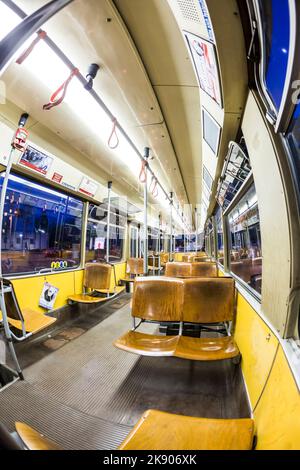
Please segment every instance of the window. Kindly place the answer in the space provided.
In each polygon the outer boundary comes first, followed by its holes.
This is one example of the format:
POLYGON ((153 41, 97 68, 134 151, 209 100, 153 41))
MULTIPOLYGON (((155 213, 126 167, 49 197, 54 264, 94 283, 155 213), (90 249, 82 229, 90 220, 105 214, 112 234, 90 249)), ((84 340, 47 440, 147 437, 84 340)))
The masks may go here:
POLYGON ((148 252, 151 252, 156 253, 158 248, 158 244, 159 230, 152 228, 148 227, 148 252))
POLYGON ((280 107, 284 88, 288 64, 288 60, 290 44, 290 21, 289 0, 260 0, 265 46, 265 79, 268 92, 278 112, 280 107))
POLYGON ((203 138, 205 141, 209 146, 215 155, 217 155, 219 146, 219 142, 220 138, 221 128, 218 124, 207 111, 203 108, 203 138))
POLYGON ((139 257, 138 256, 138 245, 139 239, 138 232, 138 228, 134 226, 131 226, 130 229, 130 257, 135 258, 139 257))
POLYGON ((254 183, 228 215, 229 222, 231 243, 230 258, 230 263, 231 271, 257 293, 261 294, 262 278, 262 251, 258 203, 254 183))
MULTIPOLYGON (((89 212, 86 237, 86 262, 97 261, 106 261, 107 237, 107 209, 104 207, 91 204, 89 206, 89 212)), ((125 228, 126 218, 113 208, 110 215, 109 246, 109 262, 116 262, 122 260, 125 234, 125 228), (116 223, 123 224, 122 225, 116 225, 116 223)))
POLYGON ((175 238, 175 252, 184 252, 184 244, 185 246, 184 239, 184 235, 177 235, 175 238))
MULTIPOLYGON (((43 269, 58 269, 77 268, 80 264, 83 202, 79 200, 11 173, 9 180, 4 209, 2 241, 2 267, 4 275, 35 273, 43 269)), ((2 188, 4 175, 2 174, 0 183, 2 188)))
POLYGON ((215 218, 217 234, 217 238, 218 260, 221 265, 224 266, 224 240, 223 229, 222 212, 222 208, 219 206, 216 212, 215 218))

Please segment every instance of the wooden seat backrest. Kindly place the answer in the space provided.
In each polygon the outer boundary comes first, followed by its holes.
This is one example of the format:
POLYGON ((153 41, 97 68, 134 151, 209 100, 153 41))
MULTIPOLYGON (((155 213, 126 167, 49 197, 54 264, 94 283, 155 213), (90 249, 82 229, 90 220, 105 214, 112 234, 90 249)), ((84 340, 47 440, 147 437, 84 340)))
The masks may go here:
POLYGON ((209 262, 212 260, 208 257, 198 256, 194 256, 192 262, 197 263, 205 262, 209 262))
POLYGON ((24 320, 20 307, 18 303, 17 297, 16 297, 13 285, 11 282, 5 279, 4 284, 5 286, 10 287, 11 287, 12 291, 10 292, 5 293, 4 297, 7 315, 9 318, 20 321, 21 320, 25 321, 24 320))
POLYGON ((191 277, 191 265, 190 263, 178 262, 169 262, 171 263, 167 263, 166 268, 165 275, 168 277, 180 278, 191 277))
POLYGON ((186 262, 186 263, 190 262, 191 256, 189 255, 183 255, 182 258, 182 262, 186 262))
POLYGON ((161 265, 164 265, 169 262, 170 256, 169 258, 169 253, 160 253, 160 257, 161 265))
POLYGON ((85 265, 84 280, 84 287, 90 289, 109 289, 110 285, 112 266, 107 264, 101 263, 89 263, 85 265))
POLYGON ((127 261, 127 273, 137 275, 144 274, 144 262, 143 258, 129 258, 127 261))
POLYGON ((216 263, 208 262, 204 262, 198 263, 196 262, 191 264, 191 277, 208 277, 212 278, 218 276, 218 271, 216 263))
POLYGON ((184 290, 183 281, 178 279, 152 277, 142 278, 144 277, 135 278, 132 302, 132 316, 135 317, 147 320, 158 321, 174 321, 178 322, 181 321, 183 302, 183 292, 184 290))
POLYGON ((184 279, 184 286, 183 322, 200 323, 217 323, 232 320, 234 314, 235 292, 235 284, 232 278, 201 278, 196 279, 184 279))

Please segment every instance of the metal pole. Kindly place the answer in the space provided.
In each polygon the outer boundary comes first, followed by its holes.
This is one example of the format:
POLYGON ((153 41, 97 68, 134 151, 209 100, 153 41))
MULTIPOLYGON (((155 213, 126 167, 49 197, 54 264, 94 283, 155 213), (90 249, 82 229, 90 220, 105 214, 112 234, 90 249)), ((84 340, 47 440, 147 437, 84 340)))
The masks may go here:
POLYGON ((159 224, 158 241, 158 270, 159 276, 161 273, 161 214, 159 214, 159 224))
MULTIPOLYGON (((148 273, 148 219, 147 215, 148 199, 148 188, 147 183, 148 177, 147 179, 148 163, 145 168, 145 172, 144 193, 144 274, 147 275, 148 273)), ((147 163, 148 161, 149 156, 150 152, 150 149, 146 146, 144 153, 144 158, 147 163)))
MULTIPOLYGON (((28 16, 24 18, 22 22, 15 27, 9 34, 2 39, 0 46, 0 72, 3 72, 13 58, 14 55, 29 37, 33 34, 45 23, 53 16, 74 0, 53 0, 48 3, 28 16)), ((9 6, 11 2, 5 2, 9 6)))
POLYGON ((108 195, 107 214, 107 227, 106 254, 106 260, 108 264, 109 262, 110 242, 110 222, 111 202, 111 193, 112 183, 110 180, 108 183, 108 195))
POLYGON ((173 212, 172 214, 173 206, 173 192, 171 192, 170 195, 170 236, 169 253, 169 257, 171 262, 173 259, 172 254, 173 236, 173 212))
POLYGON ((195 246, 196 250, 195 248, 196 255, 198 252, 198 245, 197 241, 198 235, 198 218, 197 207, 195 207, 195 246))

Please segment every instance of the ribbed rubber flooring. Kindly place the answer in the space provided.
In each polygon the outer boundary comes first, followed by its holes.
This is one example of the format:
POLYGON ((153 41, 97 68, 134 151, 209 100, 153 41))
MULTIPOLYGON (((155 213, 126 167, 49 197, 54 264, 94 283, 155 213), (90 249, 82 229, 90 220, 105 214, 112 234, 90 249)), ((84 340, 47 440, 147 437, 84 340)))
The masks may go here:
MULTIPOLYGON (((232 418, 245 417, 249 415, 245 394, 239 377, 232 365, 223 361, 218 363, 198 363, 172 358, 163 358, 139 357, 114 348, 112 342, 131 327, 130 306, 127 305, 84 334, 24 370, 25 381, 16 383, 0 393, 0 420, 13 431, 15 421, 23 421, 39 430, 65 449, 116 449, 144 411, 150 408, 194 416, 222 418, 232 418)), ((145 325, 152 330, 157 327, 145 325)))

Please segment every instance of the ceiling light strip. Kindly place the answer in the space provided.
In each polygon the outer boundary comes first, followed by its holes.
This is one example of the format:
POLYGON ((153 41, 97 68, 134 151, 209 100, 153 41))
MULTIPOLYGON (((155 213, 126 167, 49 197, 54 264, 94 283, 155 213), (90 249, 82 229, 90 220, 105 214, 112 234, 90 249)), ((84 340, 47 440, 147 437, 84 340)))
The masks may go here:
MULTIPOLYGON (((97 103, 104 111, 109 117, 116 125, 116 127, 120 132, 141 160, 141 161, 145 162, 145 159, 123 128, 116 119, 116 118, 97 93, 94 89, 89 89, 91 90, 87 90, 97 103)), ((72 72, 76 67, 72 62, 65 54, 47 34, 43 39, 43 40, 52 50, 65 64, 72 72)), ((158 185, 161 189, 169 203, 172 204, 183 224, 189 230, 186 222, 182 217, 180 213, 175 207, 169 195, 165 190, 148 163, 147 164, 147 168, 152 177, 156 179, 158 185)), ((0 0, 23 20, 27 17, 26 13, 18 6, 14 2, 10 0, 0 0)), ((85 77, 79 72, 76 76, 77 78, 82 84, 85 87, 88 83, 85 77)), ((42 31, 40 30, 36 33, 38 34, 42 31)))

